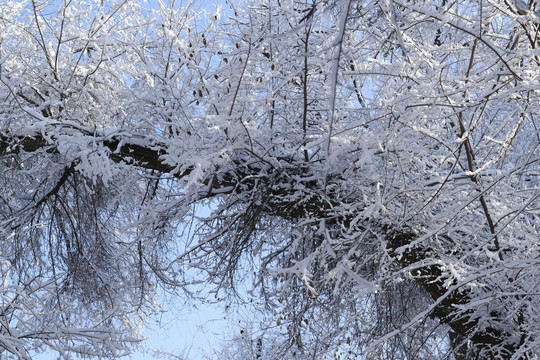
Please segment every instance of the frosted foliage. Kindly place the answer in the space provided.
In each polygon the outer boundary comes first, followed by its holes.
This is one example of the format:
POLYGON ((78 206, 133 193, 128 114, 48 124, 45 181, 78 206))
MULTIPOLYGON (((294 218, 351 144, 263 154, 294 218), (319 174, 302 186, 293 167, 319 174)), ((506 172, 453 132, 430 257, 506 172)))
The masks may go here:
POLYGON ((194 3, 149 5, 138 1, 3 1, 0 11, 0 357, 25 358, 48 348, 61 356, 121 357, 136 343, 144 320, 160 311, 155 295, 162 289, 190 298, 211 296, 250 314, 234 333, 223 356, 232 359, 321 359, 333 357, 371 359, 537 359, 540 354, 540 268, 538 235, 540 199, 539 52, 540 9, 535 2, 507 0, 457 1, 403 0, 261 1, 229 3, 202 11, 194 3))

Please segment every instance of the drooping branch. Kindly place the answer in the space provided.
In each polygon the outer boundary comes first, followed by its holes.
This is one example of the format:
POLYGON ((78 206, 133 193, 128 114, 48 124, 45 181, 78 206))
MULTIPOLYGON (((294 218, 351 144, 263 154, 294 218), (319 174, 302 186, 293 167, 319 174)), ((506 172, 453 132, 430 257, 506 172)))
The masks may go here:
MULTIPOLYGON (((327 227, 349 227, 356 214, 344 213, 336 213, 335 209, 342 205, 344 200, 332 198, 332 193, 323 192, 324 184, 317 181, 308 163, 299 164, 291 159, 281 159, 281 167, 274 166, 246 155, 245 160, 241 157, 232 161, 227 170, 215 170, 220 173, 211 175, 203 182, 209 189, 200 198, 218 196, 228 193, 255 192, 264 194, 265 202, 261 204, 261 212, 273 216, 277 216, 294 223, 306 217, 321 219, 325 219, 327 227), (298 202, 294 195, 298 195, 299 187, 310 194, 309 201, 298 202)), ((508 323, 513 319, 505 319, 505 314, 495 314, 506 327, 480 324, 481 320, 472 310, 461 311, 460 308, 467 308, 475 297, 469 288, 459 287, 449 293, 442 268, 438 265, 420 265, 439 256, 422 244, 411 246, 420 235, 410 230, 386 225, 370 225, 377 231, 384 235, 389 251, 394 254, 397 265, 402 268, 417 266, 411 275, 426 291, 437 304, 431 314, 450 327, 462 344, 470 340, 482 359, 498 357, 502 359, 510 358, 519 345, 510 341, 512 337, 507 327, 516 327, 508 323), (488 352, 481 349, 495 349, 496 353, 488 352), (397 256, 397 249, 407 249, 397 256)), ((141 168, 167 173, 179 178, 189 175, 194 169, 188 167, 180 173, 176 171, 176 167, 166 162, 167 154, 167 146, 145 141, 143 136, 113 135, 100 138, 101 145, 109 150, 109 158, 115 162, 128 164, 141 168)), ((43 151, 56 154, 58 150, 54 141, 36 133, 31 136, 27 135, 10 136, 6 134, 0 134, 0 157, 21 152, 32 152, 43 151)))

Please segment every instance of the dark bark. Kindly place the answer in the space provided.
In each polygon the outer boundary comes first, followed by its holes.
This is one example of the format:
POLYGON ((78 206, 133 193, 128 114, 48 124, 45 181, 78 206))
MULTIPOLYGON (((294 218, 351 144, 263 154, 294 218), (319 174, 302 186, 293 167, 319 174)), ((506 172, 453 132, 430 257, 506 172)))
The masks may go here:
MULTIPOLYGON (((291 160, 283 159, 279 168, 251 158, 249 162, 238 160, 230 167, 231 171, 215 174, 204 182, 210 187, 206 197, 210 197, 216 194, 257 190, 265 199, 263 212, 293 221, 309 216, 315 218, 328 219, 327 226, 341 226, 349 224, 354 215, 335 215, 332 210, 341 202, 324 193, 322 186, 310 176, 310 170, 307 163, 299 166, 291 160), (304 188, 309 195, 309 201, 301 202, 293 201, 289 195, 298 192, 299 187, 304 188), (225 187, 228 191, 219 191, 225 187)), ((519 345, 509 341, 511 334, 502 329, 491 326, 478 330, 480 319, 471 311, 457 314, 456 306, 465 305, 471 302, 473 294, 466 287, 458 288, 448 294, 448 290, 444 285, 443 273, 440 267, 435 265, 428 265, 415 270, 411 275, 430 295, 434 301, 440 301, 431 314, 451 328, 451 341, 456 347, 455 359, 509 359, 516 351, 519 345), (493 353, 490 349, 497 349, 498 353, 493 353)), ((112 136, 103 141, 102 145, 110 150, 110 158, 116 162, 123 162, 145 169, 149 169, 165 173, 172 173, 179 178, 188 175, 192 170, 188 169, 180 173, 174 173, 174 167, 163 162, 166 150, 157 146, 147 147, 127 141, 119 136, 112 136)), ((385 235, 388 249, 394 254, 398 248, 405 247, 405 251, 395 258, 398 265, 403 268, 437 256, 422 245, 408 247, 419 235, 406 229, 393 228, 387 225, 376 225, 381 233, 385 235)), ((24 151, 31 152, 42 150, 55 153, 55 144, 48 142, 40 133, 33 136, 11 136, 0 133, 0 157, 24 151)), ((72 172, 66 171, 61 181, 72 172)), ((508 323, 508 319, 501 319, 501 323, 508 323)))
MULTIPOLYGON (((163 151, 150 148, 137 144, 131 143, 120 136, 112 136, 102 141, 102 145, 111 151, 110 156, 111 160, 118 162, 123 162, 134 165, 141 168, 155 170, 164 173, 173 173, 174 167, 166 164, 159 158, 166 153, 163 151)), ((39 150, 52 153, 56 152, 56 144, 45 139, 41 134, 23 135, 15 135, 11 136, 0 133, 0 156, 12 154, 17 154, 21 151, 30 152, 35 152, 39 150)), ((176 176, 185 176, 192 170, 188 170, 176 176)), ((91 136, 91 134, 81 134, 84 135, 91 136)))
MULTIPOLYGON (((439 301, 432 314, 438 318, 441 322, 451 327, 452 345, 456 346, 457 359, 463 358, 483 360, 502 359, 510 359, 517 349, 518 344, 509 341, 512 337, 510 333, 505 330, 488 325, 479 331, 479 324, 481 319, 475 316, 472 311, 458 312, 458 307, 470 303, 472 299, 471 289, 460 287, 448 294, 448 288, 444 286, 445 278, 440 266, 434 265, 429 265, 413 271, 412 275, 431 296, 434 301, 439 301), (470 341, 469 348, 466 349, 468 339, 470 341)), ((409 246, 419 235, 405 230, 391 229, 387 227, 388 234, 387 241, 389 249, 395 252, 399 247, 406 247, 399 258, 399 265, 405 268, 413 264, 418 264, 430 258, 437 257, 431 250, 421 246, 409 246)), ((513 324, 508 324, 508 320, 501 319, 500 323, 506 323, 513 328, 513 324)), ((504 318, 503 313, 498 316, 504 318)))

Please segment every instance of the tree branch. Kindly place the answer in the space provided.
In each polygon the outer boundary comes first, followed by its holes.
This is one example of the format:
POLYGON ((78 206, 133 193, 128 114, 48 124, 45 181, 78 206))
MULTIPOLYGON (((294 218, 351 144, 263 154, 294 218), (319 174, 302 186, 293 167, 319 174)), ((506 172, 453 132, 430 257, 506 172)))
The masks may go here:
MULTIPOLYGON (((249 161, 237 160, 230 169, 217 176, 210 176, 205 182, 209 187, 209 191, 201 195, 201 199, 234 192, 255 192, 264 197, 261 211, 271 216, 278 216, 292 222, 307 217, 311 218, 326 219, 326 226, 349 227, 356 215, 348 213, 336 214, 334 209, 343 204, 343 199, 332 199, 332 193, 323 192, 324 184, 315 180, 307 163, 302 166, 289 159, 290 166, 272 167, 259 160, 254 162, 252 156, 249 161), (299 203, 292 195, 298 193, 300 187, 310 193, 309 201, 299 203)), ((413 271, 412 276, 431 296, 433 300, 439 302, 432 313, 442 322, 450 326, 461 339, 468 339, 478 348, 497 349, 501 344, 508 354, 512 354, 518 345, 503 341, 513 338, 508 331, 490 325, 480 330, 480 318, 468 309, 457 315, 459 308, 470 303, 474 297, 471 291, 462 287, 449 294, 442 269, 437 265, 424 265, 413 271)), ((127 136, 108 136, 101 144, 110 150, 111 160, 174 175, 177 179, 189 175, 194 169, 188 168, 181 173, 175 172, 175 167, 164 162, 167 149, 156 146, 150 147, 130 142, 127 136)), ((406 268, 414 264, 418 265, 439 256, 421 245, 409 246, 420 236, 409 230, 386 225, 374 225, 376 231, 385 234, 388 250, 395 255, 398 248, 406 249, 400 256, 396 255, 396 262, 402 268, 406 268)), ((57 152, 56 145, 39 134, 31 136, 11 136, 0 133, 0 157, 25 151, 34 152, 42 150, 51 153, 57 152)), ((67 170, 57 184, 61 184, 71 172, 67 170)), ((508 323, 503 314, 498 314, 502 323, 508 323)), ((285 164, 287 159, 282 159, 285 164)))

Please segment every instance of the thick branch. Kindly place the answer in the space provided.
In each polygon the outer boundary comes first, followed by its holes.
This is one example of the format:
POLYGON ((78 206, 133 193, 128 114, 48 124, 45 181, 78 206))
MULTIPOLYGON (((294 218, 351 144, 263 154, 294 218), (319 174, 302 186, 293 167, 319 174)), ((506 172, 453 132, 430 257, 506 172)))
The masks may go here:
MULTIPOLYGON (((470 340, 473 344, 477 353, 477 359, 509 359, 516 351, 517 343, 508 342, 512 337, 508 331, 490 326, 486 326, 481 331, 478 327, 481 319, 474 315, 471 310, 458 314, 460 306, 465 306, 471 303, 473 295, 469 289, 461 287, 447 295, 448 288, 445 284, 445 277, 439 265, 428 265, 413 271, 411 275, 419 282, 430 295, 434 301, 440 301, 432 313, 443 323, 449 325, 462 341, 470 340), (495 349, 499 353, 495 354, 488 351, 481 352, 486 349, 495 349)), ((414 264, 420 264, 430 258, 437 257, 432 250, 419 246, 415 247, 409 246, 418 236, 412 232, 400 231, 393 229, 388 229, 387 243, 390 250, 394 251, 399 248, 407 247, 398 259, 400 266, 404 268, 414 264)), ((504 314, 491 314, 502 318, 501 323, 509 320, 502 320, 504 314)))
MULTIPOLYGON (((227 188, 227 192, 256 192, 265 197, 262 211, 273 216, 278 216, 294 222, 305 217, 327 219, 326 226, 348 226, 356 214, 338 215, 334 210, 341 203, 340 199, 332 199, 332 194, 326 194, 322 190, 323 185, 314 180, 308 165, 300 166, 290 159, 290 166, 272 167, 265 163, 253 161, 248 165, 240 160, 232 166, 230 171, 207 179, 209 192, 201 197, 209 197, 224 193, 223 189, 227 188), (309 194, 302 202, 296 201, 299 187, 309 194)), ((470 339, 476 347, 481 349, 500 348, 501 343, 508 354, 515 352, 517 344, 507 343, 511 336, 507 331, 488 326, 482 330, 478 330, 480 319, 471 312, 466 312, 456 316, 457 306, 465 306, 473 300, 473 294, 463 287, 449 294, 441 268, 436 265, 429 265, 419 269, 412 275, 439 304, 432 313, 443 323, 447 324, 463 339, 470 339)), ((151 147, 129 142, 129 138, 118 135, 102 140, 102 145, 110 150, 110 158, 116 162, 123 162, 146 169, 150 169, 166 173, 170 173, 179 178, 187 175, 193 170, 189 168, 181 173, 174 173, 175 167, 164 162, 165 148, 151 147)), ((387 246, 391 252, 404 247, 408 248, 397 260, 402 269, 437 256, 429 250, 420 246, 408 247, 419 235, 405 230, 391 228, 387 226, 378 226, 381 233, 386 234, 387 246)), ((33 152, 41 150, 52 153, 56 152, 56 145, 38 134, 31 136, 8 136, 0 133, 0 157, 22 151, 33 152)), ((488 358, 495 354, 487 354, 488 358)))
MULTIPOLYGON (((121 136, 112 136, 102 141, 103 146, 109 149, 111 152, 110 158, 116 162, 124 162, 128 164, 132 164, 142 168, 159 171, 165 173, 170 173, 175 169, 171 166, 166 164, 162 161, 161 156, 165 154, 165 150, 156 150, 140 144, 131 143, 121 136)), ((0 156, 19 153, 21 151, 30 152, 45 151, 49 153, 57 153, 56 144, 50 142, 40 134, 26 135, 18 135, 10 136, 0 133, 0 156)), ((187 170, 180 175, 184 176, 192 170, 187 170)))

